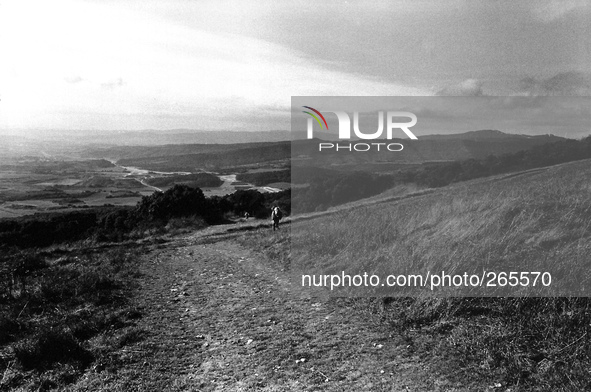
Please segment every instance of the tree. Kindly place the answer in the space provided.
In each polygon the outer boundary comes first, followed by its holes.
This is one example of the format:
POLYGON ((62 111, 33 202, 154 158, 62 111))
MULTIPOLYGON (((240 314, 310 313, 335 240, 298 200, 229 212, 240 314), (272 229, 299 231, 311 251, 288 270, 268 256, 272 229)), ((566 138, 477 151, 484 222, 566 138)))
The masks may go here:
POLYGON ((136 208, 136 213, 140 215, 141 217, 150 221, 160 221, 165 224, 170 218, 195 215, 202 216, 207 216, 208 203, 201 189, 197 188, 193 188, 186 185, 178 184, 164 192, 156 192, 149 196, 144 196, 136 208))

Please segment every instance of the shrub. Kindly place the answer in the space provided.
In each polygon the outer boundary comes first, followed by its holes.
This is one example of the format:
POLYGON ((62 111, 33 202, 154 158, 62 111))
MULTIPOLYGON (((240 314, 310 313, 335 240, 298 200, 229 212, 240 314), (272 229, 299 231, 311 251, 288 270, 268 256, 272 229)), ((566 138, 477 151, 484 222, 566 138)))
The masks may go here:
POLYGON ((140 216, 149 221, 158 221, 166 223, 170 218, 191 215, 206 215, 207 207, 206 199, 200 188, 192 188, 185 185, 176 185, 164 192, 156 192, 149 196, 144 196, 138 204, 136 211, 140 216))

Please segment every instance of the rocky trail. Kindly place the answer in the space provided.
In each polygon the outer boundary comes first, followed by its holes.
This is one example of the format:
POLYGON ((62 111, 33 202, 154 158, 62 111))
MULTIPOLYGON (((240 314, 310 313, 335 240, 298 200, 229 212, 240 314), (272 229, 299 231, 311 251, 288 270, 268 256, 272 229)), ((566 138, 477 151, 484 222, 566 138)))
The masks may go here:
POLYGON ((119 355, 120 368, 113 372, 93 371, 78 381, 73 390, 145 391, 455 391, 466 390, 433 372, 417 356, 413 356, 380 318, 353 305, 344 306, 348 299, 330 299, 299 290, 291 284, 287 273, 274 268, 265 256, 243 246, 233 237, 246 234, 218 233, 206 231, 177 237, 170 242, 153 246, 143 257, 141 282, 135 299, 145 314, 138 327, 145 333, 143 339, 122 349, 119 355))

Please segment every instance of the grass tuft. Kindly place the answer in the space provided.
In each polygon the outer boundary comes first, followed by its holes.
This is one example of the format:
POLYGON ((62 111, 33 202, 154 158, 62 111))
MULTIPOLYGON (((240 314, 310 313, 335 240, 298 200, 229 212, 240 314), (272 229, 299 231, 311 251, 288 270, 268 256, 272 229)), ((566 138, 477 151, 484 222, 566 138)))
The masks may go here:
POLYGON ((70 334, 60 330, 55 329, 40 332, 33 337, 14 346, 15 357, 25 370, 34 369, 40 371, 49 369, 57 363, 68 363, 73 364, 82 369, 86 368, 92 361, 94 357, 91 352, 86 349, 70 334))

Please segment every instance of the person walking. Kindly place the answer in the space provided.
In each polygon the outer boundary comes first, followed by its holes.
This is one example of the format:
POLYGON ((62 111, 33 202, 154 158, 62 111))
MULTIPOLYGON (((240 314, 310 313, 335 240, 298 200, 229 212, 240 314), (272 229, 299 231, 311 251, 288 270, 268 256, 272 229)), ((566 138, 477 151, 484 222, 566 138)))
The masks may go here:
POLYGON ((272 212, 271 216, 273 223, 273 229, 274 231, 278 229, 279 229, 279 221, 280 221, 282 217, 282 213, 281 209, 277 206, 276 206, 272 208, 272 212))

